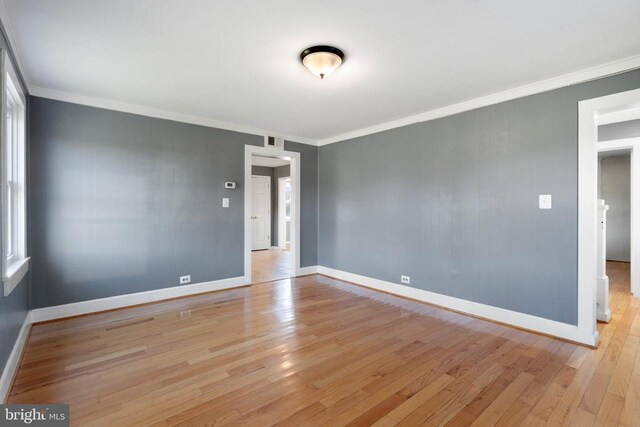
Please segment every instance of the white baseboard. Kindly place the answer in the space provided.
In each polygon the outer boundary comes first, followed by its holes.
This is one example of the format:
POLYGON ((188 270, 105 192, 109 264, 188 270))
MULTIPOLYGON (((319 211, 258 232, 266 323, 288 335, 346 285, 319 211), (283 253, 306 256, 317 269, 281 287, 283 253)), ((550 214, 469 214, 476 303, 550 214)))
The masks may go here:
POLYGON ((6 402, 13 380, 19 365, 24 348, 26 344, 30 329, 31 322, 30 317, 30 312, 27 313, 18 336, 0 378, 0 403, 6 402))
POLYGON ((345 281, 405 297, 425 302, 460 312, 514 326, 536 332, 595 347, 598 341, 598 335, 582 330, 577 326, 551 320, 531 315, 500 308, 410 287, 322 266, 318 266, 318 273, 345 281))
POLYGON ((313 266, 302 267, 298 269, 297 276, 303 276, 307 275, 316 274, 318 273, 318 268, 320 268, 317 265, 313 266))
POLYGON ((596 313, 596 317, 598 321, 606 323, 609 323, 611 319, 611 311, 612 310, 608 309, 607 310, 603 312, 597 311, 596 313))
POLYGON ((201 293, 221 290, 244 286, 249 284, 244 277, 236 277, 226 279, 179 286, 143 292, 122 295, 43 308, 33 309, 31 312, 31 321, 34 323, 69 317, 130 306, 201 293))

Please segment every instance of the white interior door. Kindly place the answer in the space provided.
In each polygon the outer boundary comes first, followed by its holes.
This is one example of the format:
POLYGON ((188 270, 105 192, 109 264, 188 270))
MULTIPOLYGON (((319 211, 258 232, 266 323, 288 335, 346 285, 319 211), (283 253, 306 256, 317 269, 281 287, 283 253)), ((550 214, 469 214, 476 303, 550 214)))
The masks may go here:
POLYGON ((271 192, 270 177, 264 176, 252 176, 252 200, 251 204, 252 212, 251 216, 252 228, 252 250, 268 249, 271 245, 271 192))

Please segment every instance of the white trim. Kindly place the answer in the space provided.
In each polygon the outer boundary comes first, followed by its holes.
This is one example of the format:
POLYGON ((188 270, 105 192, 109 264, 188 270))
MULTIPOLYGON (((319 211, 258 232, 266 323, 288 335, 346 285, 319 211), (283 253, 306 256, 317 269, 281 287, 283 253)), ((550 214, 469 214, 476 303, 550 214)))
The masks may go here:
POLYGON ((308 275, 317 274, 319 270, 319 266, 315 265, 313 266, 302 267, 298 269, 298 276, 303 276, 308 275))
POLYGON ((30 94, 34 96, 99 108, 168 120, 233 131, 260 136, 276 134, 281 135, 285 140, 316 146, 317 142, 313 139, 303 137, 295 135, 284 134, 265 129, 193 115, 186 114, 108 99, 82 95, 35 86, 31 86, 30 90, 30 94))
POLYGON ((212 281, 166 288, 149 291, 127 294, 49 307, 34 309, 31 312, 31 321, 34 323, 81 315, 120 308, 164 300, 173 298, 193 295, 203 293, 234 288, 244 286, 249 284, 242 277, 230 278, 212 281))
POLYGON ((382 291, 428 303, 460 312, 511 325, 528 330, 541 333, 584 344, 590 346, 596 346, 598 339, 598 332, 582 329, 577 326, 479 303, 469 301, 428 291, 368 277, 326 267, 318 266, 318 273, 338 279, 382 291))
POLYGON ((576 84, 640 68, 640 54, 630 57, 582 70, 529 84, 454 104, 396 120, 322 139, 317 142, 321 146, 405 126, 416 123, 428 121, 495 104, 576 84))
POLYGON ((640 141, 638 141, 631 153, 631 183, 630 187, 631 197, 631 214, 630 231, 631 237, 630 258, 631 262, 630 271, 631 278, 630 291, 636 298, 640 298, 640 141))
POLYGON ((597 256, 597 297, 596 306, 597 304, 596 319, 599 321, 609 323, 611 316, 611 312, 609 308, 609 279, 606 273, 607 231, 606 227, 607 223, 607 211, 609 207, 603 199, 598 199, 597 205, 598 209, 597 256))
POLYGON ((2 277, 4 292, 5 297, 9 295, 21 281, 29 270, 29 265, 30 257, 22 258, 13 262, 6 267, 5 276, 2 277))
POLYGON ((633 137, 635 138, 630 138, 611 140, 602 141, 596 143, 596 148, 598 152, 621 151, 625 151, 632 150, 636 146, 640 145, 640 137, 633 137))
POLYGON ((20 360, 26 345, 29 334, 31 322, 30 312, 27 312, 21 328, 12 350, 8 358, 1 376, 0 379, 0 403, 6 402, 11 386, 19 365, 20 360))
POLYGON ((1 216, 3 220, 1 225, 2 235, 0 261, 4 292, 4 296, 8 296, 20 282, 30 267, 27 255, 26 193, 27 180, 26 173, 26 114, 26 100, 23 88, 18 78, 7 51, 3 49, 0 53, 0 79, 1 83, 0 106, 0 115, 2 119, 0 138, 1 153, 0 157, 5 158, 9 157, 9 150, 7 142, 7 123, 4 117, 8 117, 7 105, 10 98, 17 109, 13 116, 11 133, 14 132, 11 145, 15 142, 16 146, 11 148, 17 150, 12 154, 15 158, 13 182, 10 187, 7 168, 5 160, 0 166, 0 172, 1 216), (10 229, 13 234, 12 248, 10 250, 5 236, 9 235, 10 229), (12 209, 11 224, 3 219, 9 218, 9 205, 12 209), (9 187, 12 191, 12 199, 10 204, 9 187))
POLYGON ((597 124, 600 126, 615 123, 627 121, 640 119, 640 108, 626 109, 628 110, 617 111, 610 113, 600 114, 597 118, 597 124))
POLYGON ((244 200, 244 278, 246 283, 252 283, 251 270, 251 197, 250 187, 252 172, 252 156, 256 155, 268 157, 273 157, 285 159, 290 161, 290 172, 292 199, 290 241, 290 250, 293 255, 293 262, 291 265, 291 277, 299 276, 300 266, 300 246, 299 242, 300 234, 300 195, 301 159, 300 153, 295 152, 249 145, 245 145, 245 160, 244 169, 245 173, 244 200))

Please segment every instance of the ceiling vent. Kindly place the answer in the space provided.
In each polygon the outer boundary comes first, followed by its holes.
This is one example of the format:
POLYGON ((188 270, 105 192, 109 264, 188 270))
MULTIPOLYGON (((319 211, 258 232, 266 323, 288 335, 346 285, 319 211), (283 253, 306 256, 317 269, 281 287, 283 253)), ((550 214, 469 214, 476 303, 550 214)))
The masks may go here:
POLYGON ((284 150, 284 138, 280 137, 272 136, 265 136, 264 140, 264 144, 266 148, 274 148, 284 150))

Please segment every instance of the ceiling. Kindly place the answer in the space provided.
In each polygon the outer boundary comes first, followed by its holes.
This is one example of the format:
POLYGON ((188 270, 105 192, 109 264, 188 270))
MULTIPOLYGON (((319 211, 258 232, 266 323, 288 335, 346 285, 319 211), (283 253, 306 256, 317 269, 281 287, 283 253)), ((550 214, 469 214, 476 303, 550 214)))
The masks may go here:
POLYGON ((222 127, 245 129, 254 133, 269 132, 303 142, 318 141, 483 96, 640 54, 640 0, 548 0, 526 1, 500 0, 407 0, 403 1, 359 0, 340 1, 260 0, 210 1, 200 0, 4 0, 4 17, 32 94, 63 98, 71 93, 77 99, 96 99, 183 115, 214 120, 222 127), (318 80, 299 63, 299 51, 315 44, 332 44, 344 50, 347 61, 327 80, 318 80))
POLYGON ((271 167, 273 168, 288 165, 289 161, 287 160, 276 158, 257 156, 252 156, 252 165, 255 166, 271 167))

